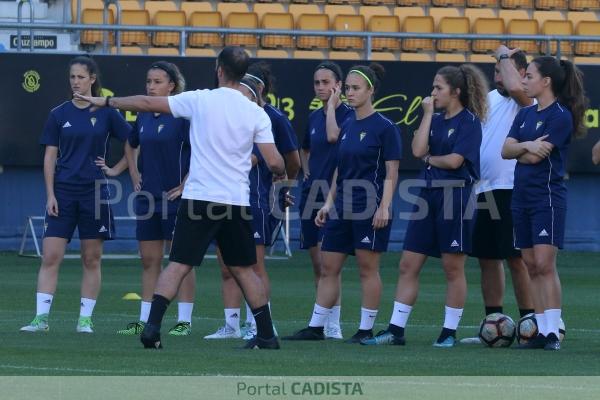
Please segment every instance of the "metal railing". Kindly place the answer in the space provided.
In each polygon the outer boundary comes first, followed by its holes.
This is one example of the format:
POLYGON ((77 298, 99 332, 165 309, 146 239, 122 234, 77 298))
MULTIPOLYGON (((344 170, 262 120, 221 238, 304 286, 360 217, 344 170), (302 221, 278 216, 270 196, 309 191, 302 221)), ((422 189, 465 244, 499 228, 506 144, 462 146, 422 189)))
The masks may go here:
MULTIPOLYGON (((116 41, 117 54, 120 54, 120 32, 138 31, 145 32, 178 32, 180 37, 179 52, 181 56, 185 56, 186 38, 191 33, 215 33, 223 35, 234 34, 254 35, 258 37, 265 35, 286 35, 295 37, 308 36, 325 36, 329 38, 342 37, 357 37, 365 40, 365 55, 367 59, 371 59, 372 45, 372 39, 377 38, 410 39, 431 39, 438 40, 442 39, 475 40, 499 40, 503 41, 516 40, 524 40, 542 42, 546 43, 546 54, 550 54, 552 42, 556 42, 557 46, 556 52, 557 57, 561 56, 561 42, 565 41, 578 42, 600 42, 600 36, 550 35, 460 34, 394 32, 369 32, 323 31, 267 29, 246 29, 176 26, 153 26, 131 25, 119 25, 117 20, 117 25, 97 24, 73 24, 51 23, 22 23, 0 22, 0 29, 17 29, 20 43, 20 29, 61 30, 67 29, 72 31, 97 30, 108 32, 116 31, 116 41)), ((118 0, 106 0, 105 13, 106 18, 108 4, 114 3, 118 6, 118 0)), ((104 35, 103 52, 107 52, 108 37, 104 35)), ((119 18, 120 9, 116 14, 119 18)))
MULTIPOLYGON (((17 22, 19 26, 17 29, 17 51, 21 51, 22 45, 22 41, 21 28, 19 28, 23 25, 22 20, 22 8, 25 3, 28 3, 30 12, 30 25, 34 25, 34 9, 32 4, 30 0, 19 0, 17 12, 17 22)), ((29 26, 30 34, 30 39, 29 46, 30 52, 34 52, 34 41, 33 26, 29 26)))

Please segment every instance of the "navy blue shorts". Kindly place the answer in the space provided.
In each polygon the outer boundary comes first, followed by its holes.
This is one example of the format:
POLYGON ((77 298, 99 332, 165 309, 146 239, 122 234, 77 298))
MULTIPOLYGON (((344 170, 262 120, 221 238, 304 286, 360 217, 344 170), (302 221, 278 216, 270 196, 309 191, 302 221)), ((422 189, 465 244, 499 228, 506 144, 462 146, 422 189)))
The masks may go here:
POLYGON ((324 198, 322 194, 318 194, 314 199, 309 199, 311 186, 304 186, 302 192, 299 207, 301 221, 300 244, 300 249, 309 249, 318 245, 319 242, 322 242, 323 236, 323 229, 317 226, 314 221, 319 210, 324 204, 324 198))
MULTIPOLYGON (((76 226, 78 230, 80 240, 89 239, 113 240, 115 234, 114 217, 110 205, 100 202, 96 211, 96 197, 93 190, 91 192, 83 194, 75 194, 63 191, 55 187, 55 195, 58 205, 58 216, 50 216, 46 213, 44 224, 44 237, 57 237, 71 240, 76 226)), ((108 199, 107 187, 102 187, 102 192, 99 198, 104 199, 108 199)))
POLYGON ((136 239, 139 241, 146 241, 163 240, 172 241, 176 218, 176 214, 166 215, 163 216, 162 213, 154 213, 148 217, 142 216, 138 216, 136 223, 136 239))
POLYGON ((475 203, 473 196, 472 185, 462 187, 451 188, 452 198, 452 203, 444 201, 444 188, 432 188, 422 189, 419 196, 427 205, 427 213, 420 209, 417 203, 413 208, 413 218, 409 221, 403 246, 404 250, 439 258, 443 253, 470 253, 472 249, 472 239, 476 216, 475 203), (415 215, 419 211, 424 212, 422 216, 415 215))
POLYGON ((321 249, 323 251, 342 253, 351 255, 355 255, 355 250, 369 250, 377 252, 383 252, 387 251, 391 229, 392 221, 390 220, 387 226, 381 229, 375 230, 372 225, 372 217, 367 219, 353 220, 340 218, 336 219, 329 219, 326 223, 323 229, 323 235, 321 249))
POLYGON ((512 212, 514 229, 515 247, 521 249, 528 249, 540 244, 552 245, 560 249, 563 249, 566 217, 566 209, 549 207, 539 207, 537 208, 513 208, 512 212))
POLYGON ((252 216, 252 226, 254 239, 256 245, 272 246, 274 239, 273 235, 279 221, 268 212, 270 211, 252 207, 250 209, 252 216))

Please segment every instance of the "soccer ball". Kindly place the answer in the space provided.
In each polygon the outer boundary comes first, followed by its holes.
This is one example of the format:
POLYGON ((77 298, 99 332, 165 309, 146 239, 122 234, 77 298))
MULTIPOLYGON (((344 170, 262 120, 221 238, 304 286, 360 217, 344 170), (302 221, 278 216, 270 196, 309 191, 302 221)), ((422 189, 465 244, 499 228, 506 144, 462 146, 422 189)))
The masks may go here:
POLYGON ((514 342, 516 329, 514 321, 509 316, 499 313, 494 313, 485 317, 481 323, 479 331, 479 337, 482 343, 490 347, 508 347, 514 342))
MULTIPOLYGON (((535 314, 531 313, 524 316, 518 321, 517 328, 517 340, 519 344, 525 344, 534 339, 538 334, 538 330, 537 323, 535 318, 535 314)), ((559 341, 562 342, 566 334, 566 330, 564 322, 561 317, 559 324, 559 341)))
POLYGON ((536 319, 535 314, 531 313, 525 315, 518 321, 517 328, 517 342, 521 345, 526 344, 535 338, 538 334, 538 328, 536 319))

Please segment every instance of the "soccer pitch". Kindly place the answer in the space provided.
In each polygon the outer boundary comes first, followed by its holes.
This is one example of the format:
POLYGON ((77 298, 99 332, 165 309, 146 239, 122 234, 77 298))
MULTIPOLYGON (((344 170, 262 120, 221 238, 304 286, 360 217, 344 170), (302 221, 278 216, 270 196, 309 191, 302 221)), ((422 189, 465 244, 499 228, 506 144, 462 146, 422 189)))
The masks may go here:
MULTIPOLYGON (((176 321, 176 303, 171 303, 163 327, 163 351, 144 350, 137 337, 119 336, 114 333, 139 317, 139 301, 126 301, 121 298, 128 292, 140 293, 140 260, 103 260, 103 287, 94 314, 95 334, 76 334, 75 327, 79 310, 79 290, 81 271, 79 260, 65 260, 60 271, 58 287, 49 321, 51 331, 41 334, 19 333, 19 328, 33 319, 35 308, 35 288, 39 259, 19 258, 11 253, 0 253, 0 270, 2 274, 2 289, 0 293, 0 375, 108 375, 112 376, 153 375, 322 376, 395 376, 480 375, 495 376, 600 375, 600 296, 600 253, 561 252, 557 261, 563 288, 563 315, 567 334, 560 352, 528 351, 485 348, 481 345, 460 345, 452 349, 438 349, 431 346, 438 334, 443 320, 445 289, 444 276, 438 260, 429 260, 423 270, 419 297, 406 332, 407 346, 363 346, 346 344, 340 341, 310 342, 281 342, 281 351, 242 351, 242 340, 207 341, 202 336, 213 332, 224 323, 220 286, 220 273, 215 260, 207 260, 197 271, 198 284, 192 335, 187 337, 171 337, 165 333, 176 321)), ((267 266, 272 284, 272 312, 279 335, 286 335, 307 325, 314 302, 312 269, 307 253, 297 251, 290 260, 267 260, 267 266)), ((353 258, 349 258, 343 274, 342 316, 344 335, 349 338, 357 329, 360 310, 360 288, 357 268, 353 258)), ((469 259, 467 266, 468 298, 458 337, 474 336, 483 313, 479 282, 479 269, 474 259, 469 259)), ((382 259, 381 275, 384 289, 375 331, 385 328, 389 320, 397 277, 398 253, 387 253, 382 259)), ((518 313, 508 273, 505 313, 518 320, 518 313)))

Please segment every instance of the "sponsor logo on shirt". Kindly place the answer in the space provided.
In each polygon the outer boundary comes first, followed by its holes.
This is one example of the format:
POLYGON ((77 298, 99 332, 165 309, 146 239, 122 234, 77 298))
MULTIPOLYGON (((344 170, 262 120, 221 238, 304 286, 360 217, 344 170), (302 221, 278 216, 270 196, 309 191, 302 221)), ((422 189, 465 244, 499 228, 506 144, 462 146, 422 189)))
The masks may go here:
POLYGON ((548 233, 544 228, 539 234, 538 236, 541 237, 548 237, 549 235, 548 233))
POLYGON ((540 128, 543 123, 543 121, 538 121, 536 124, 536 130, 540 128))
POLYGON ((460 246, 458 242, 455 240, 453 240, 452 244, 451 242, 451 247, 458 247, 460 246))
POLYGON ((257 232, 254 233, 254 238, 256 239, 260 239, 261 237, 259 233, 257 232))
POLYGON ((71 127, 72 126, 68 120, 62 127, 65 128, 71 127))
POLYGON ((341 139, 341 140, 345 140, 346 138, 346 134, 344 134, 341 139))
POLYGON ((360 139, 361 142, 367 134, 367 133, 363 131, 362 133, 361 131, 359 137, 360 139))
POLYGON ((365 236, 361 241, 361 243, 368 244, 372 243, 371 242, 368 236, 365 236))
POLYGON ((164 124, 160 124, 158 127, 158 133, 160 133, 164 127, 164 124))
POLYGON ((103 225, 102 225, 99 230, 98 232, 101 233, 107 232, 107 230, 105 226, 103 225))
POLYGON ((448 137, 449 137, 455 132, 455 128, 454 130, 453 128, 449 130, 448 133, 448 137))
POLYGON ((92 126, 95 126, 95 124, 97 120, 95 117, 94 117, 90 118, 90 119, 92 126))

